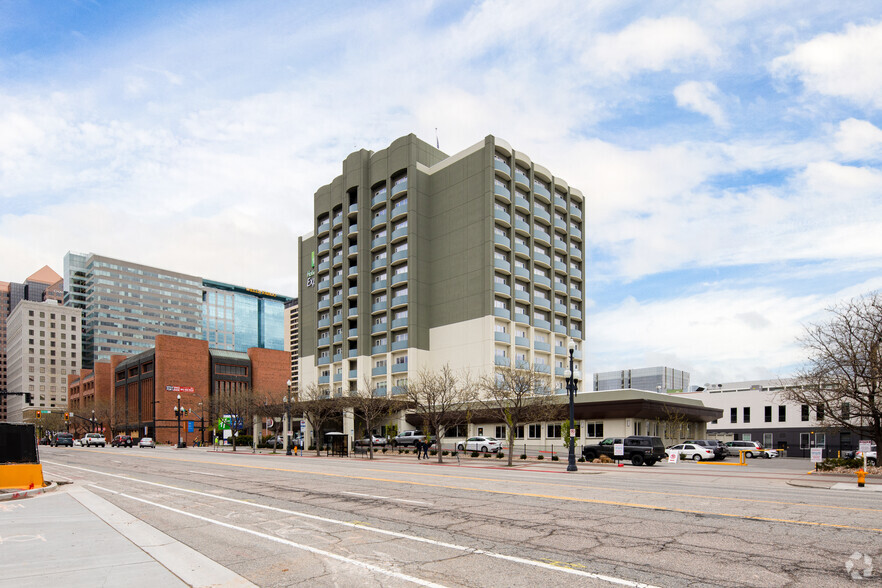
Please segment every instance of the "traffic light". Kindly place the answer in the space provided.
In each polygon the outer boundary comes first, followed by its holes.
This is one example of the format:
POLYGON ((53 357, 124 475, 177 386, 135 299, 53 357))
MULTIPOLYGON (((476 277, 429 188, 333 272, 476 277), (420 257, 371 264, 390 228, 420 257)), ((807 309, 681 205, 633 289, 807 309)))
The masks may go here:
POLYGON ((35 412, 35 418, 36 420, 40 420, 42 416, 42 411, 39 410, 35 412))
POLYGON ((69 414, 71 413, 65 412, 64 414, 64 418, 65 422, 68 422, 69 420, 69 414))

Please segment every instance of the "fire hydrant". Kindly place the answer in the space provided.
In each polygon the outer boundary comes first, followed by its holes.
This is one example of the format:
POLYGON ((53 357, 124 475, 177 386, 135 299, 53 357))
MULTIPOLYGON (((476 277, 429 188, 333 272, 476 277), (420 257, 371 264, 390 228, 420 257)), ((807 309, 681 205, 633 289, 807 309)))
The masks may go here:
POLYGON ((865 480, 866 472, 862 470, 864 469, 860 469, 856 472, 858 479, 858 487, 861 488, 865 487, 865 480))

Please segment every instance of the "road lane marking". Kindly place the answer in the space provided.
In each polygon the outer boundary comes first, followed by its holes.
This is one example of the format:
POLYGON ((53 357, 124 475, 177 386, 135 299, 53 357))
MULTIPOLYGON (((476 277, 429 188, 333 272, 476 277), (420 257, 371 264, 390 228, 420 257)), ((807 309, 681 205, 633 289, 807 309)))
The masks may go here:
POLYGON ((403 502, 408 503, 427 505, 431 505, 432 503, 421 501, 404 499, 381 496, 360 493, 344 491, 342 494, 357 496, 389 501, 403 502))
MULTIPOLYGON (((503 479, 409 471, 376 469, 371 471, 383 473, 403 474, 421 477, 459 479, 473 481, 539 485, 586 490, 596 490, 606 492, 621 492, 689 498, 713 499, 715 500, 816 508, 836 510, 867 512, 882 512, 882 509, 780 501, 707 495, 700 495, 647 490, 639 490, 627 488, 605 487, 547 482, 539 480, 532 481, 503 479)), ((423 483, 339 474, 293 469, 225 462, 210 462, 188 459, 134 454, 145 459, 155 459, 207 465, 254 469, 354 479, 381 481, 419 485, 423 483)), ((457 488, 452 486, 439 486, 442 487, 457 488)))
MULTIPOLYGON (((447 485, 360 476, 351 476, 342 474, 320 473, 318 475, 361 480, 405 484, 430 488, 439 488, 463 491, 536 498, 612 506, 622 506, 641 509, 692 514, 708 516, 717 516, 748 520, 837 528, 853 530, 870 531, 882 533, 882 528, 863 527, 811 521, 804 521, 796 519, 784 519, 740 514, 712 512, 619 501, 560 496, 543 494, 447 485)), ((198 492, 190 490, 137 479, 115 474, 109 474, 94 470, 52 462, 55 465, 88 471, 96 473, 164 487, 173 488, 186 492, 198 492)), ((241 467, 285 471, 297 473, 313 473, 293 470, 242 465, 241 467)), ((220 499, 233 500, 225 497, 209 495, 220 499)))
POLYGON ((230 502, 238 503, 302 518, 338 525, 398 538, 405 539, 474 554, 481 555, 540 568, 603 581, 632 588, 657 588, 647 584, 581 570, 574 567, 567 567, 519 557, 506 555, 471 547, 454 544, 365 525, 366 524, 342 521, 319 516, 234 498, 219 496, 199 491, 149 481, 122 475, 109 473, 76 466, 66 466, 57 463, 62 466, 143 484, 230 502))
POLYGON ((224 478, 228 478, 228 476, 223 475, 214 473, 204 472, 199 471, 189 470, 189 473, 217 477, 224 478))

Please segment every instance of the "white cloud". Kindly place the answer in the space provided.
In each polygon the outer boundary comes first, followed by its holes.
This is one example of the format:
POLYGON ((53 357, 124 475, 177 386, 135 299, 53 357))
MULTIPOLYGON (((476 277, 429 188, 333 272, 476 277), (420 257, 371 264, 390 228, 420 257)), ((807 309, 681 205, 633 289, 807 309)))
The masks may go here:
POLYGON ((686 18, 674 16, 655 19, 644 18, 630 24, 617 33, 598 35, 582 60, 582 64, 590 70, 610 75, 626 78, 643 71, 682 70, 692 65, 712 63, 720 56, 720 50, 698 23, 686 18))
POLYGON ((719 127, 728 127, 728 122, 722 108, 715 100, 719 98, 720 93, 716 85, 711 82, 688 81, 681 84, 674 89, 674 94, 678 106, 707 116, 719 127))
POLYGON ((873 25, 859 26, 850 23, 842 33, 825 33, 795 47, 789 54, 776 58, 771 65, 772 72, 778 76, 795 75, 801 80, 808 91, 848 99, 859 104, 882 109, 882 22, 873 25))
POLYGON ((850 118, 841 122, 835 136, 835 147, 847 160, 875 160, 882 159, 882 130, 867 121, 850 118))

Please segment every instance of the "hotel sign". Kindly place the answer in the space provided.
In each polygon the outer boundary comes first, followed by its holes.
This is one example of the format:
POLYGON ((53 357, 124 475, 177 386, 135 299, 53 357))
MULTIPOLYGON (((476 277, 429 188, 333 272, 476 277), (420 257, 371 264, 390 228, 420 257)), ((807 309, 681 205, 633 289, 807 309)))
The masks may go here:
POLYGON ((166 391, 175 392, 192 393, 196 392, 194 387, 180 386, 166 386, 166 391))

